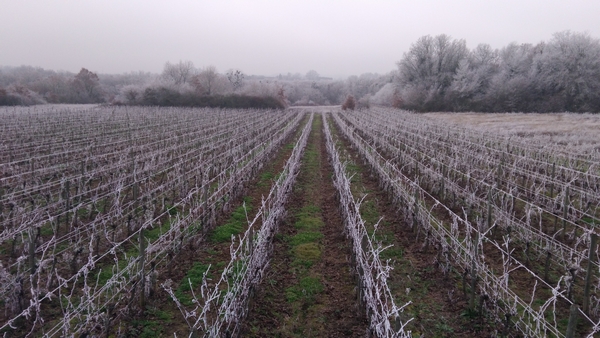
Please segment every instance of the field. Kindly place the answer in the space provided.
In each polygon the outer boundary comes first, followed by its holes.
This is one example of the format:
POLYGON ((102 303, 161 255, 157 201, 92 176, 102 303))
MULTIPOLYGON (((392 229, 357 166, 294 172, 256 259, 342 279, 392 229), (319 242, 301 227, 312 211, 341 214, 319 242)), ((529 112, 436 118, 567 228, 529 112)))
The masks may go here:
POLYGON ((600 332, 600 272, 597 230, 600 214, 600 117, 583 114, 418 114, 383 108, 353 111, 319 107, 282 110, 245 110, 75 106, 0 108, 0 307, 0 333, 5 336, 190 337, 272 336, 291 337, 592 337, 600 332))

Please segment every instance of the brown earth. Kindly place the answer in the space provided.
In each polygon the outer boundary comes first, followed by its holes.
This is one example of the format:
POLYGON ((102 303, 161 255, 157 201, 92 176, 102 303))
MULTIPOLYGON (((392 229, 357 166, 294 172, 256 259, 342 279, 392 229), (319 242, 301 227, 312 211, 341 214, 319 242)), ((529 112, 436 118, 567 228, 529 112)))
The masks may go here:
POLYGON ((290 336, 303 337, 364 337, 368 325, 365 315, 358 309, 352 269, 349 262, 350 246, 343 232, 343 224, 334 187, 331 178, 333 169, 329 163, 325 140, 322 130, 322 116, 316 115, 306 152, 314 152, 316 159, 313 164, 307 162, 305 153, 300 173, 291 196, 286 206, 288 215, 280 227, 280 235, 275 238, 273 255, 270 269, 254 299, 250 303, 250 312, 243 335, 250 337, 286 337, 290 336), (294 266, 292 250, 288 239, 296 235, 299 231, 294 225, 299 219, 298 212, 310 205, 319 210, 316 215, 322 220, 323 226, 319 229, 323 235, 320 241, 321 257, 307 272, 294 266), (307 274, 311 276, 317 276, 323 287, 313 301, 298 302, 290 301, 285 293, 307 274))
MULTIPOLYGON (((345 159, 351 161, 353 167, 350 171, 356 175, 352 180, 352 189, 356 199, 359 195, 367 193, 361 207, 361 215, 370 227, 382 217, 377 233, 387 245, 394 245, 389 249, 399 253, 394 255, 390 254, 393 269, 388 284, 396 299, 396 304, 401 305, 411 301, 412 303, 405 308, 403 319, 413 318, 406 328, 416 337, 423 335, 427 337, 493 337, 494 329, 486 319, 472 318, 468 311, 468 302, 461 290, 462 281, 460 277, 461 271, 453 271, 446 274, 439 270, 437 248, 433 247, 425 248, 422 234, 414 233, 409 225, 404 223, 389 195, 380 188, 378 181, 361 158, 359 154, 346 139, 339 137, 338 144, 344 151, 338 150, 340 154, 347 152, 345 159), (369 220, 369 213, 378 215, 374 220, 369 220), (366 210, 373 205, 375 210, 366 210)), ((335 123, 330 123, 333 135, 341 135, 334 127, 335 123)))
MULTIPOLYGON (((219 262, 226 262, 230 260, 230 243, 212 243, 209 238, 196 240, 197 245, 189 245, 172 258, 170 271, 161 271, 160 275, 159 284, 163 281, 170 279, 174 282, 173 291, 197 261, 206 264, 212 264, 211 270, 213 277, 217 278, 221 272, 216 266, 219 262)), ((130 317, 131 322, 125 325, 134 325, 134 332, 142 332, 144 321, 156 321, 160 323, 162 331, 168 337, 175 333, 179 336, 188 336, 189 328, 185 323, 180 312, 175 305, 173 301, 165 291, 159 289, 153 299, 149 299, 147 309, 143 316, 130 317), (169 314, 170 320, 165 320, 154 315, 158 312, 169 314)), ((255 207, 259 204, 263 196, 267 196, 271 188, 272 183, 276 174, 282 171, 293 149, 293 146, 300 135, 303 127, 306 122, 306 118, 300 125, 294 135, 284 142, 284 145, 259 172, 256 178, 247 183, 245 194, 234 199, 231 204, 232 209, 241 205, 244 200, 251 201, 255 207)), ((222 225, 229 219, 229 213, 218 216, 217 225, 222 225)))

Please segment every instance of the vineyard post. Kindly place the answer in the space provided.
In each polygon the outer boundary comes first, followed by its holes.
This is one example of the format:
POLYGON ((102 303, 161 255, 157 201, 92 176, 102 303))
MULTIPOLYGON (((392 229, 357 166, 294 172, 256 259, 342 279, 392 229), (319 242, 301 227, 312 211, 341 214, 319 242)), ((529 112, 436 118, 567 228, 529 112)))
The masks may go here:
POLYGON ((80 167, 81 174, 80 176, 78 190, 80 194, 79 199, 79 201, 80 203, 83 197, 84 187, 84 183, 85 165, 85 161, 81 161, 81 169, 80 167))
POLYGON ((441 184, 440 191, 440 200, 444 200, 445 196, 445 182, 446 168, 444 164, 441 164, 442 170, 441 184))
POLYGON ((29 231, 29 258, 30 274, 34 274, 36 269, 35 262, 35 257, 36 243, 33 227, 31 227, 29 231))
POLYGON ((413 219, 412 230, 414 234, 416 232, 418 223, 417 218, 418 200, 418 191, 415 187, 414 202, 413 214, 412 217, 413 219))
POLYGON ((140 293, 140 307, 144 312, 145 304, 145 275, 144 271, 145 259, 146 249, 145 244, 145 240, 143 234, 143 229, 140 229, 139 234, 140 256, 140 280, 141 284, 140 293))
POLYGON ((589 254, 588 263, 585 280, 584 294, 583 305, 583 311, 589 314, 589 298, 590 288, 593 271, 595 264, 596 251, 597 241, 597 236, 594 232, 591 235, 591 242, 589 250, 589 254))
POLYGON ((488 231, 492 226, 492 192, 491 188, 488 192, 487 211, 487 219, 486 217, 487 225, 486 231, 488 231))
POLYGON ((249 251, 250 255, 252 255, 254 250, 254 229, 252 228, 250 228, 248 241, 249 245, 249 251))
POLYGON ((0 188, 0 224, 3 223, 4 223, 4 217, 3 213, 4 209, 4 205, 2 201, 4 193, 4 189, 0 188))
POLYGON ((568 271, 570 273, 571 277, 571 282, 567 284, 568 286, 567 298, 572 301, 574 302, 573 293, 576 281, 576 277, 577 267, 571 266, 568 271))
POLYGON ((68 212, 70 208, 70 182, 68 179, 65 184, 65 229, 65 233, 69 233, 70 232, 69 227, 69 216, 68 212))
POLYGON ((511 318, 511 314, 509 313, 505 313, 505 322, 504 329, 502 335, 504 337, 508 337, 508 335, 510 331, 511 318))
POLYGON ((414 179, 415 177, 415 181, 416 183, 419 177, 419 161, 417 160, 415 160, 415 172, 414 179))
POLYGON ((565 193, 563 207, 563 217, 562 221, 563 227, 563 231, 562 236, 564 241, 566 240, 566 236, 567 220, 566 222, 567 217, 569 200, 569 186, 567 186, 565 190, 565 193))
POLYGON ((547 248, 546 255, 545 265, 544 276, 544 280, 549 283, 549 278, 548 273, 549 275, 550 260, 551 256, 551 252, 549 248, 547 248))
POLYGON ((11 251, 10 256, 11 258, 15 258, 16 256, 16 247, 17 237, 15 234, 12 239, 11 247, 11 251))
POLYGON ((503 155, 499 164, 498 163, 497 171, 496 184, 498 188, 500 188, 502 177, 503 171, 502 167, 504 162, 504 157, 503 155))
POLYGON ((553 198, 554 190, 554 184, 555 170, 556 168, 555 163, 553 163, 552 168, 551 176, 550 191, 550 196, 548 196, 552 199, 553 198))
POLYGON ((472 259, 472 264, 471 273, 472 275, 470 295, 470 309, 473 310, 475 309, 475 295, 476 295, 475 291, 477 279, 477 261, 478 251, 479 233, 480 232, 476 231, 474 241, 473 240, 474 248, 474 253, 472 259))
POLYGON ((572 304, 570 308, 570 311, 568 324, 565 338, 573 338, 575 335, 575 331, 577 319, 578 311, 579 310, 577 305, 576 304, 572 304))
POLYGON ((112 303, 107 305, 106 310, 105 328, 106 330, 105 338, 109 338, 110 337, 111 325, 110 326, 111 321, 112 313, 114 309, 114 305, 112 303))
POLYGON ((394 319, 394 329, 396 332, 400 332, 401 328, 402 330, 403 324, 402 326, 402 321, 399 315, 396 315, 394 319))

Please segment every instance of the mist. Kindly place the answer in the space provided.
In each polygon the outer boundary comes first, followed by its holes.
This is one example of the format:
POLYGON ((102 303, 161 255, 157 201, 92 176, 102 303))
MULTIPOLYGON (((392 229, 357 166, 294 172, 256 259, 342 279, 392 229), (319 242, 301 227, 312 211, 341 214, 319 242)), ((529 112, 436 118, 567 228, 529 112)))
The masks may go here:
POLYGON ((473 48, 482 42, 499 49, 512 42, 533 44, 551 39, 553 33, 566 30, 587 32, 593 36, 600 36, 600 28, 596 17, 600 10, 600 3, 589 1, 458 1, 446 2, 430 0, 417 2, 379 1, 168 1, 3 1, 0 16, 0 65, 9 66, 27 65, 76 73, 83 67, 99 73, 111 74, 135 71, 160 73, 167 61, 189 60, 199 66, 213 65, 220 73, 232 68, 243 70, 247 74, 271 76, 290 73, 304 73, 315 69, 320 75, 337 79, 364 73, 386 73, 392 70, 414 42, 421 36, 444 34, 466 40, 468 47, 473 48))

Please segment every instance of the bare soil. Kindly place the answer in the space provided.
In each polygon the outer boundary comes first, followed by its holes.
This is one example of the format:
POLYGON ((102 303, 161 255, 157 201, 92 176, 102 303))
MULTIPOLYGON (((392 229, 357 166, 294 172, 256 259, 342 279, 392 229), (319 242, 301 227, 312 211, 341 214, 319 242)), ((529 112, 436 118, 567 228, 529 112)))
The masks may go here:
MULTIPOLYGON (((437 337, 493 337, 494 328, 485 318, 473 317, 467 310, 469 305, 461 290, 462 281, 460 277, 461 271, 452 271, 446 274, 440 271, 438 263, 438 248, 424 246, 423 234, 414 233, 409 225, 404 224, 402 215, 398 214, 399 209, 393 203, 391 197, 380 188, 378 180, 371 173, 368 167, 361 159, 357 151, 351 147, 349 142, 343 138, 339 138, 339 144, 347 154, 346 159, 352 161, 351 173, 356 174, 352 181, 352 188, 356 198, 366 193, 361 208, 361 215, 368 225, 372 225, 382 217, 377 233, 384 243, 392 246, 393 253, 388 253, 393 268, 388 284, 396 299, 396 304, 401 305, 411 301, 412 303, 405 308, 404 321, 413 317, 407 329, 412 331, 414 336, 437 337), (373 206, 375 210, 367 210, 373 206)), ((337 135, 336 129, 332 127, 332 132, 337 135)))
POLYGON ((294 189, 286 207, 288 215, 280 227, 280 235, 275 238, 273 255, 270 269, 254 299, 250 303, 250 310, 243 336, 256 337, 364 337, 368 325, 364 313, 358 309, 352 269, 349 262, 350 246, 343 232, 343 224, 332 179, 333 168, 329 165, 322 125, 321 115, 316 115, 306 152, 314 152, 315 158, 314 162, 309 162, 305 153, 302 166, 294 189), (298 229, 293 225, 299 220, 298 212, 308 206, 318 211, 316 215, 322 220, 323 226, 319 229, 323 235, 319 244, 321 251, 320 259, 306 271, 294 265, 293 251, 289 239, 298 233, 298 229), (286 294, 306 275, 318 278, 323 288, 312 300, 292 301, 286 294))

